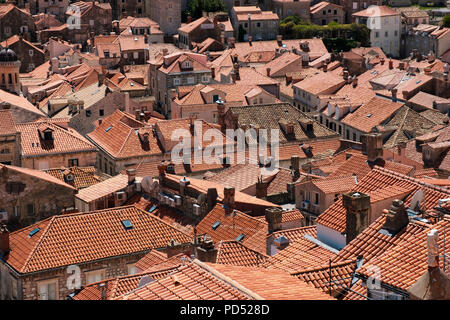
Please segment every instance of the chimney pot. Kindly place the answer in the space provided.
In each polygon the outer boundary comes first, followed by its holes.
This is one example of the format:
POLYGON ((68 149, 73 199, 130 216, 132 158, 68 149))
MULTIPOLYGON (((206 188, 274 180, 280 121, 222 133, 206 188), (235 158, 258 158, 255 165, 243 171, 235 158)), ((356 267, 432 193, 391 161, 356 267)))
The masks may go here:
POLYGON ((278 207, 270 207, 272 208, 267 208, 265 211, 265 216, 266 220, 268 223, 268 229, 269 233, 272 233, 276 231, 281 230, 282 226, 282 209, 278 207))
POLYGON ((346 242, 347 244, 351 241, 366 228, 368 227, 369 223, 370 196, 360 192, 349 192, 351 193, 343 194, 342 199, 343 206, 346 208, 346 242))
POLYGON ((128 184, 130 185, 134 183, 136 175, 136 169, 126 169, 126 173, 128 177, 128 184))
POLYGON ((225 187, 224 190, 224 200, 223 198, 224 205, 228 208, 226 209, 231 209, 234 207, 235 201, 235 188, 233 187, 225 187))

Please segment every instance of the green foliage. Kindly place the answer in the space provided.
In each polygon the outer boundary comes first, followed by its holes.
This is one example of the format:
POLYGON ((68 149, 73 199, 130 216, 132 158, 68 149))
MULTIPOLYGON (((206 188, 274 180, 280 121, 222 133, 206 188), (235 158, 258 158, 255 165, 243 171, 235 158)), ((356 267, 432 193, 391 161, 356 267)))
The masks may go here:
POLYGON ((193 20, 203 17, 203 12, 215 12, 224 11, 225 9, 223 2, 220 0, 190 0, 188 4, 187 10, 182 12, 182 20, 185 22, 188 16, 191 16, 193 20))
POLYGON ((284 39, 304 39, 316 37, 323 38, 325 44, 329 50, 334 48, 338 51, 342 50, 347 51, 356 46, 357 42, 360 42, 362 46, 370 46, 370 31, 366 25, 353 24, 340 24, 335 22, 331 22, 325 26, 316 25, 303 21, 298 16, 291 16, 284 19, 280 22, 280 33, 284 39))
POLYGON ((443 18, 442 23, 443 21, 443 26, 449 28, 450 28, 450 14, 448 15, 447 15, 443 18))

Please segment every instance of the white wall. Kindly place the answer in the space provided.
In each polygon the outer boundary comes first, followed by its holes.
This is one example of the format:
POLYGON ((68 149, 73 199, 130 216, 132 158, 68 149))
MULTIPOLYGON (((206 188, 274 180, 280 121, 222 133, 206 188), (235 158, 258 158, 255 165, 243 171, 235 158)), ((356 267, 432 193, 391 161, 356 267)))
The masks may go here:
POLYGON ((329 228, 320 224, 316 224, 317 230, 317 239, 326 244, 338 250, 342 249, 346 244, 346 237, 339 232, 335 230, 329 228))

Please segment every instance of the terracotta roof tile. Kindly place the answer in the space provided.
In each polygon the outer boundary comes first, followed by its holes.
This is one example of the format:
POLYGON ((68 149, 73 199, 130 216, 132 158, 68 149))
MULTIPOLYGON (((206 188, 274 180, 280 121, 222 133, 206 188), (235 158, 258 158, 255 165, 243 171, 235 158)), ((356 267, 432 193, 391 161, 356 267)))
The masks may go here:
POLYGON ((372 11, 368 8, 352 14, 355 16, 366 17, 380 16, 382 17, 385 16, 391 16, 400 15, 399 13, 386 6, 377 6, 376 5, 377 9, 376 13, 372 11))
POLYGON ((102 180, 95 174, 95 167, 72 167, 68 168, 62 167, 63 168, 51 169, 45 170, 45 172, 53 176, 66 183, 71 185, 77 189, 85 188, 97 184, 102 180), (67 179, 67 174, 71 174, 74 178, 73 181, 67 179))
POLYGON ((9 110, 0 110, 0 136, 5 135, 14 135, 18 132, 17 131, 15 127, 15 122, 11 111, 9 110))
POLYGON ((221 264, 226 264, 240 266, 252 266, 257 267, 262 265, 268 258, 268 256, 258 251, 253 250, 240 242, 233 240, 226 240, 224 241, 220 241, 217 245, 217 254, 216 263, 221 264))
POLYGON ((186 243, 192 241, 190 236, 164 222, 158 218, 151 215, 132 206, 127 206, 84 213, 68 214, 52 217, 10 234, 10 242, 11 250, 4 261, 21 274, 63 267, 67 265, 98 260, 132 253, 143 252, 153 249, 164 248, 173 239, 180 243, 186 243), (123 219, 131 221, 133 228, 126 231, 122 223, 123 219), (29 232, 37 228, 41 229, 30 238, 29 232))

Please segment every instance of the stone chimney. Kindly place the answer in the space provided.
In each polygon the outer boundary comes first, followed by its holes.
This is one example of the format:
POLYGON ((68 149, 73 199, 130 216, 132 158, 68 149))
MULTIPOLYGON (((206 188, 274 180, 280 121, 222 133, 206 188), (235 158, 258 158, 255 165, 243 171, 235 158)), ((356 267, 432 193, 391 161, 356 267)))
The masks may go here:
POLYGON ((235 188, 233 187, 225 187, 224 190, 224 194, 223 203, 226 209, 230 209, 234 208, 235 202, 235 188))
POLYGON ((126 169, 126 173, 128 177, 128 185, 130 185, 134 183, 136 175, 136 169, 126 169))
POLYGON ((10 242, 9 235, 10 237, 9 231, 6 226, 5 224, 0 224, 0 254, 1 256, 5 256, 10 250, 10 242))
POLYGON ((394 88, 392 88, 391 91, 392 96, 392 100, 393 102, 397 102, 397 95, 398 89, 394 88))
POLYGON ((200 240, 200 245, 195 248, 196 252, 196 258, 202 262, 206 262, 215 263, 217 258, 217 248, 214 247, 214 244, 210 236, 206 235, 200 240))
POLYGON ((283 36, 281 35, 277 35, 277 43, 280 48, 282 46, 282 42, 283 36))
POLYGON ((259 198, 263 199, 267 197, 268 183, 263 181, 262 177, 258 177, 258 180, 256 184, 256 197, 259 198))
POLYGON ((222 133, 223 132, 225 132, 225 106, 223 102, 223 101, 220 100, 216 102, 217 106, 218 114, 218 124, 220 125, 222 133))
POLYGON ((269 233, 272 233, 276 231, 281 230, 282 226, 282 209, 278 207, 270 207, 272 208, 267 208, 265 211, 265 218, 268 223, 268 229, 269 233))
POLYGON ((406 227, 409 222, 408 215, 403 201, 397 199, 393 201, 391 206, 386 216, 386 219, 383 228, 390 232, 391 235, 395 235, 405 227, 406 227))
POLYGON ((351 241, 366 228, 369 226, 369 218, 370 200, 370 196, 360 192, 351 192, 342 195, 343 206, 346 208, 346 245, 351 241))
POLYGON ((365 151, 366 149, 369 165, 374 165, 377 161, 378 159, 382 159, 383 155, 383 148, 382 134, 378 133, 371 133, 364 135, 364 138, 366 146, 365 151))
POLYGON ((291 163, 292 179, 293 182, 297 181, 300 177, 300 160, 299 156, 291 156, 291 163))
POLYGON ((438 230, 434 229, 432 229, 427 235, 427 249, 428 253, 427 257, 428 269, 439 268, 439 256, 438 235, 438 230))
POLYGON ((130 97, 129 92, 125 92, 124 95, 124 101, 125 107, 125 111, 129 113, 133 113, 132 112, 130 104, 130 97))
POLYGON ((217 199, 218 195, 217 190, 216 188, 208 188, 207 193, 207 208, 208 212, 212 210, 217 203, 217 199))

